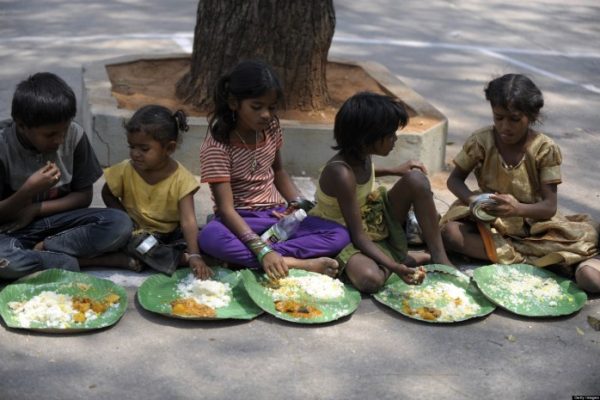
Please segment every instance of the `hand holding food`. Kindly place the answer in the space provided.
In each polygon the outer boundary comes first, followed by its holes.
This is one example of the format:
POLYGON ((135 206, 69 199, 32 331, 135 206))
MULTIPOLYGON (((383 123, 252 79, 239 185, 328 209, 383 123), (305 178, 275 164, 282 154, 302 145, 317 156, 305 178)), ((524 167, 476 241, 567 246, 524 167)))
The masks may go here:
POLYGON ((33 194, 36 194, 47 190, 55 185, 60 181, 61 173, 56 163, 48 161, 45 166, 38 170, 27 179, 23 185, 23 189, 29 191, 33 194))
POLYGON ((401 265, 401 270, 398 274, 402 280, 406 283, 410 285, 418 285, 422 283, 426 276, 426 270, 421 266, 417 268, 411 268, 401 265))

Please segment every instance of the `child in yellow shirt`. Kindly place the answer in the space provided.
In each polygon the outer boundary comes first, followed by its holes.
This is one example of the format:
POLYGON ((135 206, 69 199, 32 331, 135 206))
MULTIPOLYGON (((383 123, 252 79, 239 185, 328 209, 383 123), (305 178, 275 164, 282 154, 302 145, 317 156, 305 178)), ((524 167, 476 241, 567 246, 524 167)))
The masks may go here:
POLYGON ((165 107, 154 105, 147 105, 138 110, 125 125, 131 158, 108 168, 104 172, 106 182, 102 190, 102 197, 108 207, 125 210, 135 223, 135 230, 125 249, 126 256, 132 257, 131 261, 139 266, 146 265, 163 273, 172 274, 179 265, 187 263, 199 278, 206 279, 212 275, 212 271, 204 262, 200 254, 197 241, 198 227, 195 214, 193 196, 199 187, 196 179, 186 168, 171 157, 176 148, 180 131, 188 129, 185 114, 180 110, 173 113, 165 107))

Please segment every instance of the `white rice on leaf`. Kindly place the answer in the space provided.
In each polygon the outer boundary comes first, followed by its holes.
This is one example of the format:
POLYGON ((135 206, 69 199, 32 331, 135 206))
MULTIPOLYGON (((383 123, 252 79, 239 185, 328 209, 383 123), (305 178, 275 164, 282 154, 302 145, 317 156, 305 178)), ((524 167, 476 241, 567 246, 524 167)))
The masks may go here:
MULTIPOLYGON (((72 317, 79 312, 73 308, 73 297, 66 294, 62 294, 52 291, 44 291, 39 294, 26 301, 20 302, 13 301, 8 303, 8 305, 14 314, 20 325, 25 328, 30 328, 34 324, 39 324, 49 328, 65 329, 71 327, 75 322, 72 317)), ((90 309, 85 312, 86 321, 96 319, 97 317, 96 313, 90 309)))
POLYGON ((409 288, 403 295, 409 301, 414 302, 413 308, 420 307, 428 307, 438 309, 441 313, 437 320, 442 321, 451 321, 462 320, 478 313, 481 309, 480 305, 474 302, 467 294, 465 289, 450 283, 436 281, 422 287, 418 286, 409 288))
POLYGON ((546 304, 552 307, 556 306, 561 301, 567 298, 562 289, 556 280, 551 278, 546 278, 526 273, 516 270, 499 270, 495 276, 494 285, 490 290, 500 295, 513 305, 526 305, 527 303, 534 302, 540 304, 546 304))
POLYGON ((275 289, 269 288, 270 293, 275 301, 296 299, 308 296, 316 300, 332 300, 344 296, 344 285, 339 279, 335 279, 325 275, 319 274, 312 274, 303 276, 291 276, 284 278, 278 280, 279 288, 275 289))
POLYGON ((212 308, 221 308, 226 307, 230 304, 232 297, 232 290, 229 284, 209 279, 207 280, 203 280, 197 279, 194 275, 190 273, 178 283, 176 289, 181 298, 189 298, 194 299, 197 303, 205 305, 212 308))

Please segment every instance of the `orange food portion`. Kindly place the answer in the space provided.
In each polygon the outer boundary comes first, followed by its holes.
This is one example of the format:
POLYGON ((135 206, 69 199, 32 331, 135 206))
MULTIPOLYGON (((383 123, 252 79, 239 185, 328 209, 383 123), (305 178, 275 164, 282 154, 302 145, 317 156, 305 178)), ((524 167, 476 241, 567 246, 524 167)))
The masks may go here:
POLYGON ((409 304, 408 300, 404 299, 402 305, 402 309, 405 314, 412 315, 418 314, 423 320, 427 320, 429 321, 438 319, 441 315, 441 310, 431 307, 420 307, 413 309, 409 304))
POLYGON ((82 312, 77 312, 73 317, 73 321, 78 323, 82 323, 86 321, 86 317, 84 313, 82 312))
POLYGON ((203 304, 199 304, 196 300, 189 298, 185 299, 178 299, 171 302, 172 312, 175 315, 193 317, 212 318, 216 317, 216 313, 215 309, 210 307, 203 304))
POLYGON ((312 306, 303 304, 290 300, 283 301, 276 301, 275 306, 276 310, 290 315, 297 318, 314 318, 322 315, 322 311, 312 306))
POLYGON ((120 296, 114 293, 110 293, 105 297, 104 301, 112 305, 113 304, 117 303, 120 299, 120 296))
POLYGON ((93 300, 88 297, 74 297, 72 306, 78 313, 74 315, 73 320, 78 323, 84 323, 86 319, 85 313, 90 309, 97 314, 101 314, 107 311, 110 306, 118 302, 121 296, 113 293, 109 293, 103 300, 99 301, 93 300))
POLYGON ((441 313, 441 311, 437 309, 429 307, 420 307, 416 310, 423 320, 435 320, 440 317, 441 313))

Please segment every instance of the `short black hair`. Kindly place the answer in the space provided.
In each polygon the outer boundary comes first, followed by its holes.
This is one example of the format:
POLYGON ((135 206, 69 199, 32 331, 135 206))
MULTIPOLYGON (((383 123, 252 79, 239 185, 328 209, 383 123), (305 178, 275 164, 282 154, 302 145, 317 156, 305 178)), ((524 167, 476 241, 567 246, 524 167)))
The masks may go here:
POLYGON ((334 138, 337 144, 333 149, 362 159, 366 147, 389 135, 395 134, 398 129, 403 128, 407 125, 409 118, 407 111, 401 101, 393 97, 369 92, 359 92, 346 100, 336 114, 334 128, 334 138))
POLYGON ((70 86, 63 80, 55 74, 47 72, 41 72, 30 76, 25 80, 18 84, 13 95, 11 117, 16 121, 23 124, 28 127, 38 127, 44 125, 62 123, 70 120, 76 116, 76 98, 74 93, 70 86))
POLYGON ((489 82, 487 86, 484 90, 486 99, 489 101, 492 107, 502 107, 508 110, 517 111, 521 112, 527 116, 530 123, 538 122, 540 111, 544 104, 544 101, 542 93, 532 80, 526 76, 521 74, 506 74, 489 82))

